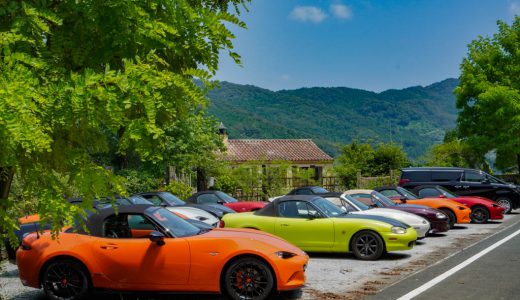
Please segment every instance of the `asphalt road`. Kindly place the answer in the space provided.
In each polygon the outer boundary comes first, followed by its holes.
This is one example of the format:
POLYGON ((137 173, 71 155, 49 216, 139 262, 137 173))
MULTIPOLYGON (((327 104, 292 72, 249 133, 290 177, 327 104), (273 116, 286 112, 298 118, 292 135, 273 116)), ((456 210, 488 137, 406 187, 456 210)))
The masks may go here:
POLYGON ((434 299, 520 299, 520 222, 516 222, 501 231, 479 242, 459 253, 425 269, 381 291, 376 295, 366 298, 371 300, 388 299, 398 299, 402 300, 409 299, 423 300, 434 299))

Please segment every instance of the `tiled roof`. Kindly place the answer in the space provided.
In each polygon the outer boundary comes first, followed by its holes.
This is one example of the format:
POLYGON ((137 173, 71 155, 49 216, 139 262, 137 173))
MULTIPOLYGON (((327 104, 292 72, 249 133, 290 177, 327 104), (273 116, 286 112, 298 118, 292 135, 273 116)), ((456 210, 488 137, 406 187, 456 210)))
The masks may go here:
POLYGON ((330 162, 334 160, 324 152, 310 139, 229 139, 227 142, 227 151, 226 160, 239 162, 248 161, 261 161, 284 160, 296 162, 319 162, 317 161, 330 162))

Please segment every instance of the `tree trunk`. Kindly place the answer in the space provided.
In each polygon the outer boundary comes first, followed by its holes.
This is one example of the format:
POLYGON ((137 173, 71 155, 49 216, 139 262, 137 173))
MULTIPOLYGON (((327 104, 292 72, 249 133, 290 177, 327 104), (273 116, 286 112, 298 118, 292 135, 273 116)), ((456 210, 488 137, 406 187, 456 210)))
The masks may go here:
POLYGON ((517 156, 517 166, 518 170, 517 168, 517 173, 520 174, 520 154, 517 153, 516 158, 517 156))
POLYGON ((197 168, 197 191, 203 191, 207 190, 206 179, 206 174, 205 170, 201 168, 197 168))
POLYGON ((10 191, 11 185, 14 175, 14 171, 15 171, 13 167, 0 167, 0 206, 3 206, 3 200, 7 200, 10 191))
MULTIPOLYGON (((0 209, 5 210, 7 209, 7 200, 10 190, 12 181, 14 176, 15 170, 13 167, 0 167, 0 209)), ((5 240, 3 241, 0 240, 0 261, 4 260, 3 259, 2 252, 2 244, 7 242, 5 240)), ((4 233, 4 230, 0 224, 0 233, 4 233)), ((7 244, 4 245, 7 247, 7 244)))

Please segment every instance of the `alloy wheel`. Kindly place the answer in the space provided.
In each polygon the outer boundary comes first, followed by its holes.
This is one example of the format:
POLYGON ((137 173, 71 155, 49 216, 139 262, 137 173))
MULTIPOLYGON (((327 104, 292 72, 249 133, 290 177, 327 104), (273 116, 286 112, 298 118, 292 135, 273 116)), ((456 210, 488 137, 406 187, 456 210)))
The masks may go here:
POLYGON ((226 287, 231 297, 235 299, 251 300, 264 299, 271 294, 274 285, 273 281, 273 277, 271 272, 267 265, 259 260, 251 258, 248 258, 239 260, 231 266, 226 273, 226 287))
POLYGON ((43 279, 43 287, 47 295, 52 299, 81 299, 88 293, 88 280, 83 267, 74 261, 66 260, 61 261, 57 261, 52 263, 46 268, 43 279))

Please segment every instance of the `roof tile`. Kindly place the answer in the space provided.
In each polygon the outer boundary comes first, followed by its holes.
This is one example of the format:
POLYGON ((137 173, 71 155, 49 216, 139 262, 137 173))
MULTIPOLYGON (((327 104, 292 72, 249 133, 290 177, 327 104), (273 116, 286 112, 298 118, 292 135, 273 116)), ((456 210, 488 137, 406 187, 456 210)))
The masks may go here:
POLYGON ((227 154, 225 159, 229 161, 271 161, 276 160, 299 161, 323 161, 330 162, 334 159, 328 155, 323 151, 310 139, 228 139, 227 154))

